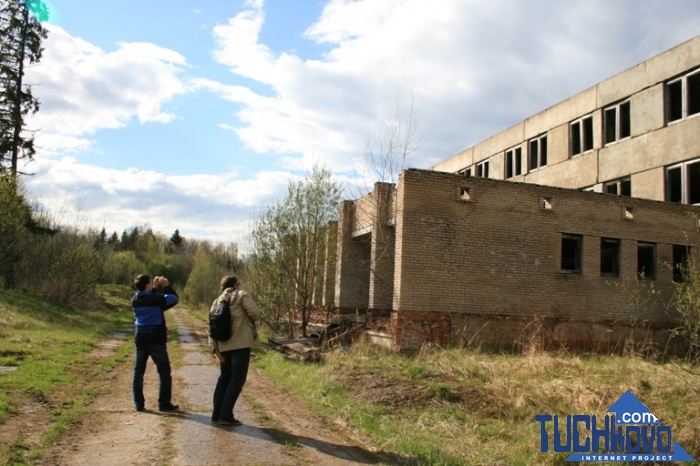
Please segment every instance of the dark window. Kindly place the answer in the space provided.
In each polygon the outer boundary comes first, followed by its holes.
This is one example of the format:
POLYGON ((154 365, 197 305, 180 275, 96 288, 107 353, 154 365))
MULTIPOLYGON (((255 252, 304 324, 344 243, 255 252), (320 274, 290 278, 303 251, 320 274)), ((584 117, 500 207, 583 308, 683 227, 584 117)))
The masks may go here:
POLYGON ((591 116, 588 116, 571 123, 570 130, 571 154, 572 156, 580 154, 593 149, 593 120, 591 116))
POLYGON ((682 167, 680 166, 667 169, 667 201, 672 202, 682 202, 682 167))
POLYGON ((628 101, 623 103, 619 105, 620 118, 619 135, 620 139, 622 139, 631 136, 631 121, 630 102, 628 101))
POLYGON ((676 282, 683 282, 685 279, 685 274, 687 273, 688 261, 690 254, 690 247, 682 245, 673 245, 673 280, 676 282))
POLYGON ((606 144, 617 140, 617 107, 616 107, 605 110, 604 115, 605 138, 604 143, 606 144))
POLYGON ((686 167, 686 176, 688 199, 688 204, 696 204, 700 203, 700 161, 695 162, 687 164, 686 167))
POLYGON ((488 178, 489 176, 489 163, 490 162, 487 161, 477 164, 476 169, 476 175, 477 177, 481 177, 488 178))
POLYGON ((682 91, 682 79, 674 82, 667 84, 667 91, 666 95, 667 99, 667 118, 669 122, 679 120, 683 118, 683 107, 682 102, 683 98, 682 91))
POLYGON ((631 132, 630 100, 623 102, 607 108, 603 111, 603 126, 604 130, 603 134, 604 144, 608 144, 629 137, 631 132))
POLYGON ((655 277, 655 253, 656 245, 653 243, 647 243, 639 242, 637 250, 637 274, 639 279, 653 280, 655 277))
POLYGON ((470 168, 466 168, 458 172, 461 175, 465 177, 470 177, 471 175, 471 166, 470 168))
POLYGON ((700 72, 688 76, 687 81, 687 93, 688 111, 688 115, 700 113, 700 72))
POLYGON ((547 165, 547 135, 532 139, 529 142, 529 170, 532 171, 547 165))
POLYGON ((617 181, 609 182, 604 184, 604 193, 611 194, 623 196, 631 196, 631 179, 625 178, 617 181))
POLYGON ((620 242, 620 239, 601 238, 600 272, 602 276, 613 277, 619 277, 620 242))
POLYGON ((667 168, 666 173, 666 200, 670 202, 679 202, 689 204, 700 204, 700 160, 695 160, 683 163, 667 168))
POLYGON ((563 234, 562 238, 561 255, 561 269, 565 271, 577 272, 580 273, 581 271, 582 235, 563 234))
POLYGON ((666 84, 666 114, 667 122, 673 122, 700 113, 700 71, 695 71, 666 84))
POLYGON ((522 149, 520 147, 506 151, 506 178, 508 179, 522 174, 522 149))

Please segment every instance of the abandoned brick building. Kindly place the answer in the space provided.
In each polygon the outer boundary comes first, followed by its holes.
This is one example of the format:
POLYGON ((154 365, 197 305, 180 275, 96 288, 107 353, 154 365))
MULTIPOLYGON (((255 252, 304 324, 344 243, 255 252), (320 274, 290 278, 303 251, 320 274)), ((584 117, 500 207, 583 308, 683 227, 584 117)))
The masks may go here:
POLYGON ((382 335, 394 350, 416 350, 426 343, 442 345, 481 342, 509 344, 535 338, 541 342, 607 348, 633 341, 663 345, 676 318, 667 305, 681 265, 700 242, 698 229, 700 188, 700 35, 539 113, 494 136, 426 170, 407 170, 401 173, 397 184, 377 183, 372 194, 343 203, 337 233, 335 274, 327 273, 325 300, 329 299, 328 288, 335 288, 334 303, 340 312, 386 316, 389 324, 382 335))

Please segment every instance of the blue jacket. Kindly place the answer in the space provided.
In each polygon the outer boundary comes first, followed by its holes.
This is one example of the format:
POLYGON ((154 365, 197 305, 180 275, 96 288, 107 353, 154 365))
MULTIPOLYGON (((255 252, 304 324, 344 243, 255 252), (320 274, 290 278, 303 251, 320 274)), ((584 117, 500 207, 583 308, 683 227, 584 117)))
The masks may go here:
POLYGON ((135 294, 131 301, 131 305, 135 318, 135 326, 137 345, 139 342, 139 333, 141 333, 145 338, 147 334, 153 334, 153 338, 147 338, 150 343, 166 343, 167 329, 165 321, 164 312, 173 307, 179 302, 179 297, 173 288, 169 286, 163 289, 164 294, 154 292, 140 291, 135 294))

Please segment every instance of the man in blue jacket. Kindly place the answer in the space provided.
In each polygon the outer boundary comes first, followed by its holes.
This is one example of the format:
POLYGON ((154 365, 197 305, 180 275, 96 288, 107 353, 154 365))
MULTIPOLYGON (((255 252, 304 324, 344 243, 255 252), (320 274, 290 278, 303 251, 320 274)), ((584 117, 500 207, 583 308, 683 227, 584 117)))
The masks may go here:
POLYGON ((144 376, 149 355, 156 365, 160 380, 158 403, 159 411, 174 411, 179 408, 171 402, 172 388, 171 368, 167 348, 167 330, 164 312, 177 304, 179 300, 178 296, 165 277, 156 276, 152 283, 149 275, 143 274, 136 277, 134 284, 138 291, 131 300, 131 305, 135 318, 135 337, 136 357, 133 380, 133 395, 136 411, 145 411, 145 401, 143 391, 144 376), (161 291, 157 293, 153 289, 161 291))

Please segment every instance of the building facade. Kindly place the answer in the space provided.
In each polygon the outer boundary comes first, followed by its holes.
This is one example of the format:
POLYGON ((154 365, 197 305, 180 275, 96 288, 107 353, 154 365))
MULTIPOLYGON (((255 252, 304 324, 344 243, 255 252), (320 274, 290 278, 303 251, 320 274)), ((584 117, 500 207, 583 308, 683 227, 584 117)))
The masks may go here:
POLYGON ((335 304, 342 313, 364 313, 390 321, 387 327, 394 350, 414 351, 426 343, 443 345, 466 343, 566 345, 611 349, 632 341, 658 347, 668 344, 667 330, 675 325, 676 317, 667 306, 676 280, 683 279, 679 267, 700 243, 698 228, 700 191, 700 45, 699 36, 556 105, 427 170, 404 170, 396 186, 379 182, 368 196, 343 203, 338 229, 335 304))

